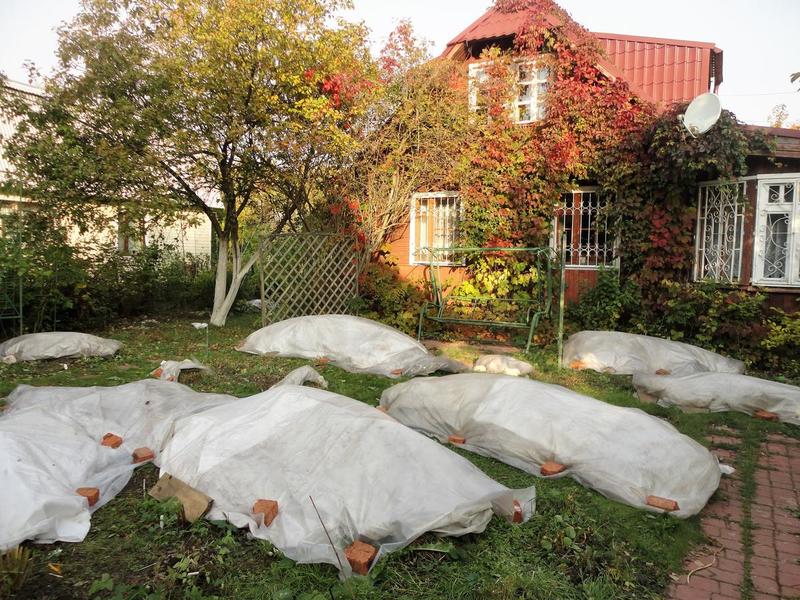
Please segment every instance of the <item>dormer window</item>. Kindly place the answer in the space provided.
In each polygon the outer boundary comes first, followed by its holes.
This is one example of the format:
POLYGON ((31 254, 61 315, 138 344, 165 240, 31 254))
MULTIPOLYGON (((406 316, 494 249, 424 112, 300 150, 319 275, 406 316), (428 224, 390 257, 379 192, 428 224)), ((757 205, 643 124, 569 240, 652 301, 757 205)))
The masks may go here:
MULTIPOLYGON (((544 100, 548 85, 549 71, 547 67, 538 66, 534 60, 526 59, 519 59, 514 61, 512 68, 516 83, 517 95, 509 108, 514 121, 521 124, 530 123, 540 120, 545 116, 544 100)), ((485 109, 481 100, 479 91, 481 84, 485 83, 487 78, 485 70, 486 62, 473 63, 469 67, 469 77, 470 109, 477 111, 481 111, 485 109)))

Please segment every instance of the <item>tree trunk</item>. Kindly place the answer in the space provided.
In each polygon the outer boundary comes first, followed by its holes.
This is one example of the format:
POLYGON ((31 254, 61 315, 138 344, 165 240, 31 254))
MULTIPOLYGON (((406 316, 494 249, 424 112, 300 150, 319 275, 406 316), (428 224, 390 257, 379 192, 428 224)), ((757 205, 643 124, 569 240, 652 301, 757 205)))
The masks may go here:
MULTIPOLYGON (((228 249, 229 237, 227 231, 225 234, 218 237, 218 254, 216 268, 215 286, 211 322, 216 325, 215 318, 219 313, 225 298, 227 290, 228 254, 228 249)), ((224 326, 224 317, 222 323, 224 326)))
POLYGON ((227 317, 235 301, 242 283, 247 274, 259 257, 257 251, 241 266, 241 250, 238 246, 239 242, 236 236, 231 236, 233 259, 233 276, 229 287, 227 287, 227 272, 228 238, 224 240, 220 237, 220 242, 216 276, 214 304, 210 320, 211 325, 221 327, 226 324, 227 317))

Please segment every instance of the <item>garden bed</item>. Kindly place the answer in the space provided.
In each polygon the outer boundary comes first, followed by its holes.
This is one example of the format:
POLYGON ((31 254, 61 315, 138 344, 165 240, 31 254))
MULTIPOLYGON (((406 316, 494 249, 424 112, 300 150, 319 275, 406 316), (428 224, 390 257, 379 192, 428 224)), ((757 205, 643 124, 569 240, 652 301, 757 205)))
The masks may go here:
MULTIPOLYGON (((660 597, 692 547, 705 540, 698 517, 684 521, 637 510, 608 500, 568 479, 542 480, 494 460, 463 451, 463 455, 501 483, 513 487, 538 486, 537 512, 528 523, 517 527, 495 517, 483 534, 441 539, 428 535, 380 562, 369 577, 340 582, 333 566, 293 564, 265 541, 251 540, 226 524, 201 520, 192 525, 178 523, 176 505, 157 502, 143 493, 157 481, 157 471, 151 466, 140 468, 122 494, 94 515, 89 535, 82 544, 29 545, 33 554, 31 574, 17 598, 301 598, 308 599, 343 598, 635 598, 660 597)), ((146 377, 161 360, 194 356, 212 368, 191 385, 195 390, 246 395, 262 391, 307 361, 259 357, 236 352, 233 347, 257 326, 255 316, 235 317, 225 329, 211 331, 210 352, 206 358, 205 333, 194 330, 189 322, 196 319, 122 324, 100 333, 125 343, 119 355, 109 360, 87 359, 68 362, 66 371, 61 361, 0 366, 0 397, 19 384, 50 385, 116 385, 146 377)), ((737 413, 689 414, 637 402, 629 379, 590 372, 557 372, 554 351, 537 350, 527 357, 537 364, 537 377, 618 405, 635 406, 669 420, 684 433, 704 442, 712 425, 726 425, 745 432, 743 443, 756 448, 770 431, 800 438, 800 428, 759 421, 737 413)), ((377 376, 351 374, 326 364, 318 368, 335 391, 375 406, 382 391, 395 381, 377 376)), ((459 358, 475 358, 474 349, 459 347, 459 358)))

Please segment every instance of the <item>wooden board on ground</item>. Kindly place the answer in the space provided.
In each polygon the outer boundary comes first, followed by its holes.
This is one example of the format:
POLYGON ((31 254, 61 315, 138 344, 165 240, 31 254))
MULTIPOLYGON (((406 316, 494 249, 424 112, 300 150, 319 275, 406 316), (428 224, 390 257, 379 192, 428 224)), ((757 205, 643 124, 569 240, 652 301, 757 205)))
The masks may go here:
POLYGON ((191 523, 203 517, 208 511, 213 503, 213 499, 169 474, 165 473, 148 493, 152 497, 160 501, 163 501, 173 497, 177 499, 181 503, 185 520, 191 523))

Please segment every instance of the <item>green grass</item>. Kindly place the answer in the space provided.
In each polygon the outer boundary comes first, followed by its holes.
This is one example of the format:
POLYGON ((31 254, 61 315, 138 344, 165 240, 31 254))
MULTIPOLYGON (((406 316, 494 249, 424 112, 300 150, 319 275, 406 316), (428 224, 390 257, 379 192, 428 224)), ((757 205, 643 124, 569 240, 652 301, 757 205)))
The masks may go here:
MULTIPOLYGON (((494 460, 458 451, 495 479, 508 486, 525 487, 537 483, 537 512, 527 524, 514 526, 496 517, 482 534, 440 539, 429 534, 381 561, 368 577, 339 582, 335 568, 327 565, 296 565, 265 541, 253 540, 223 523, 198 522, 191 526, 178 521, 174 505, 152 501, 142 492, 154 484, 158 475, 152 466, 140 467, 123 493, 93 516, 91 531, 84 542, 29 546, 33 551, 33 572, 18 598, 235 598, 239 599, 422 598, 430 599, 515 598, 658 598, 692 546, 703 540, 698 518, 683 520, 650 514, 608 500, 568 479, 541 480, 494 460), (47 563, 61 565, 59 578, 47 563)), ((265 390, 289 371, 307 361, 258 357, 234 351, 235 344, 258 325, 256 316, 237 316, 222 330, 211 330, 211 352, 206 356, 204 333, 191 328, 191 319, 120 324, 102 333, 126 344, 118 357, 111 360, 77 360, 64 367, 57 362, 0 366, 0 397, 22 383, 38 385, 116 385, 146 377, 162 359, 198 358, 214 369, 191 385, 196 391, 223 392, 243 396, 265 390)), ((743 437, 744 450, 759 441, 767 431, 780 431, 798 437, 798 428, 761 422, 734 413, 690 414, 637 402, 628 379, 590 372, 559 372, 552 351, 536 350, 526 357, 537 365, 536 376, 617 405, 638 407, 673 423, 684 433, 702 441, 712 424, 723 424, 751 433, 743 437)), ((318 369, 329 380, 331 390, 373 405, 392 381, 382 377, 350 374, 329 365, 318 369)), ((474 358, 468 350, 459 350, 458 358, 474 358)))

